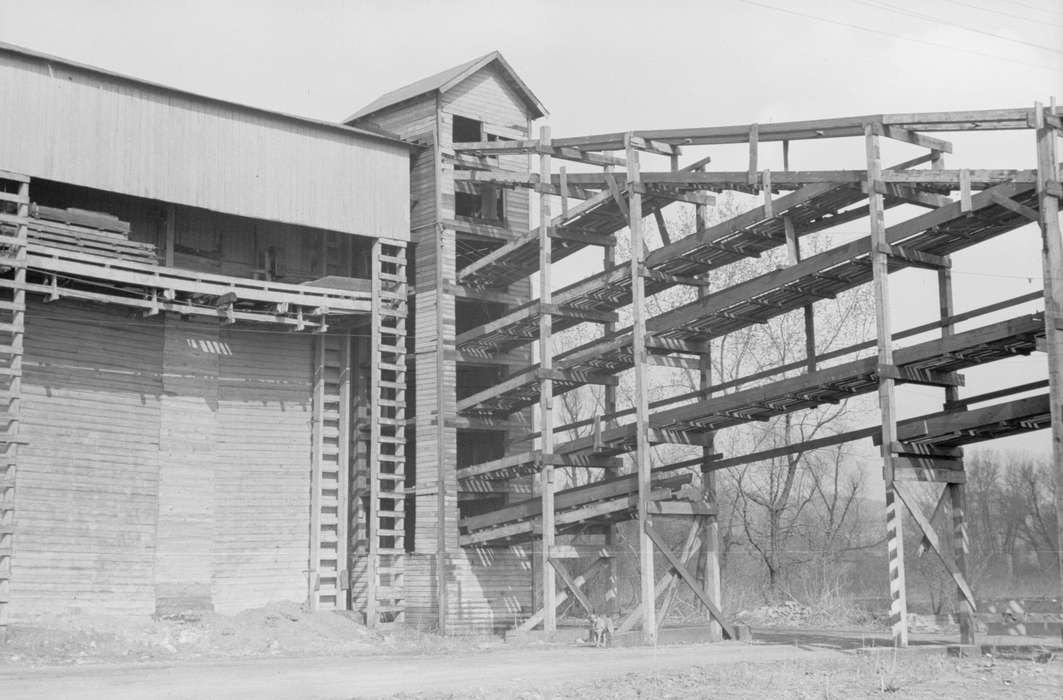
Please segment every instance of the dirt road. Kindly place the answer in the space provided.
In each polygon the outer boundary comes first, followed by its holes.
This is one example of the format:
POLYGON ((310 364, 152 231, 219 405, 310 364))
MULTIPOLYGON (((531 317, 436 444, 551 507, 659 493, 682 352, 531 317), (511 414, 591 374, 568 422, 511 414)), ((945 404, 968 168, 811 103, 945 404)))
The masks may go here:
POLYGON ((512 697, 529 687, 547 689, 620 676, 628 673, 669 674, 700 666, 746 662, 767 664, 815 658, 820 660, 843 657, 840 652, 829 650, 807 650, 786 646, 719 643, 711 645, 692 645, 657 648, 598 649, 582 647, 531 647, 442 656, 389 656, 333 658, 277 658, 240 662, 54 667, 0 671, 0 696, 7 700, 26 698, 255 698, 341 698, 384 697, 400 693, 442 693, 512 697))

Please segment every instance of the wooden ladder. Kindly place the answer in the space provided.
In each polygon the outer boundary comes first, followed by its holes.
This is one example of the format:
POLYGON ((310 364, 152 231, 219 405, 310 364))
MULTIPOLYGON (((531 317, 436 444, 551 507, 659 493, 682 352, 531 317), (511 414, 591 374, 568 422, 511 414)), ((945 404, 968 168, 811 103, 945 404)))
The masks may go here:
POLYGON ((405 542, 405 470, 406 318, 407 314, 406 285, 406 252, 403 243, 377 240, 373 250, 373 305, 370 350, 369 456, 366 579, 366 622, 370 627, 382 622, 401 622, 405 607, 404 572, 405 542))
POLYGON ((21 385, 27 263, 27 219, 29 215, 29 177, 0 171, 0 629, 7 624, 10 603, 15 513, 15 488, 17 447, 20 441, 21 385))
POLYGON ((309 601, 312 609, 348 609, 347 589, 349 476, 352 340, 349 333, 321 333, 315 340, 314 392, 313 403, 313 450, 311 504, 311 547, 309 585, 309 601))

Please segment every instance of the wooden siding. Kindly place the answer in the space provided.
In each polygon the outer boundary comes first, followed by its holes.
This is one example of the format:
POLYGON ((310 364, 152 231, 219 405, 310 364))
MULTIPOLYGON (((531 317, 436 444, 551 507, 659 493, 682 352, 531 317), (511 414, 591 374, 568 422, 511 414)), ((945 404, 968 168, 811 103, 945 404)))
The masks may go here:
MULTIPOLYGON (((461 550, 448 555, 448 634, 493 634, 513 628, 532 613, 533 576, 529 551, 523 547, 481 547, 461 550)), ((437 623, 435 588, 435 560, 433 555, 416 554, 408 557, 406 574, 407 624, 418 629, 434 629, 437 623)))
POLYGON ((221 612, 232 612, 278 600, 302 600, 305 596, 310 504, 309 474, 311 395, 311 339, 304 335, 231 331, 221 333, 218 393, 217 452, 215 461, 216 505, 215 509, 213 585, 215 609, 221 612))
POLYGON ((218 365, 220 349, 216 322, 199 321, 189 322, 170 315, 165 318, 162 360, 163 392, 160 402, 158 511, 155 580, 157 613, 167 614, 189 609, 213 609, 212 588, 215 506, 215 478, 216 414, 218 406, 218 365))
POLYGON ((163 334, 161 323, 138 320, 127 314, 61 302, 46 304, 31 301, 27 310, 23 391, 23 435, 29 442, 19 451, 18 516, 12 590, 12 615, 70 612, 148 615, 155 611, 154 583, 155 537, 158 486, 160 367, 163 334))
POLYGON ((435 222, 435 164, 431 145, 435 140, 436 110, 436 99, 433 93, 371 115, 364 120, 410 141, 429 146, 413 153, 410 169, 410 192, 411 230, 416 231, 435 222))
POLYGON ((234 214, 375 237, 407 240, 409 231, 409 151, 404 145, 332 130, 286 118, 189 97, 160 88, 113 79, 60 64, 10 53, 0 53, 0 137, 0 168, 54 180, 234 214))
POLYGON ((172 317, 152 319, 73 302, 31 302, 27 312, 23 423, 27 444, 19 453, 19 517, 12 589, 12 615, 22 617, 40 613, 73 612, 144 615, 202 608, 233 612, 278 600, 305 600, 309 533, 310 337, 239 329, 219 331, 217 322, 191 322, 172 317))
POLYGON ((442 107, 445 111, 502 127, 525 130, 529 114, 526 107, 510 86, 503 80, 495 66, 487 66, 442 95, 442 107))

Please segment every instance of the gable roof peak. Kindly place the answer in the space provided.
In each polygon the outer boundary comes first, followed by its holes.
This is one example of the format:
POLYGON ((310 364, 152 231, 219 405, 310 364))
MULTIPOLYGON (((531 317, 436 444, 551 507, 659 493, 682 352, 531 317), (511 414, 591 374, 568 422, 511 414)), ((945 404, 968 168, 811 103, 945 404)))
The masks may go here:
POLYGON ((497 49, 470 61, 450 68, 386 93, 345 119, 344 123, 349 124, 361 120, 374 113, 414 98, 433 92, 445 93, 477 72, 490 65, 497 64, 505 79, 525 105, 533 119, 545 116, 548 112, 539 100, 512 68, 497 49))

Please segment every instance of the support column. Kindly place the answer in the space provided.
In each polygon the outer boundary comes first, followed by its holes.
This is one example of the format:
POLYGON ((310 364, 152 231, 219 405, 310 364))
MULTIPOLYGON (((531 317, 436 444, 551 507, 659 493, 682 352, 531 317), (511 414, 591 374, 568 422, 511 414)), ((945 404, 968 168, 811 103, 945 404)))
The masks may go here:
MULTIPOLYGON (((893 451, 897 436, 896 419, 895 380, 881 372, 878 391, 882 428, 881 452, 885 485, 887 545, 888 550, 891 605, 890 615, 894 646, 907 647, 908 637, 902 511, 893 483, 894 475, 893 451)), ((876 311, 876 328, 878 344, 878 361, 880 365, 892 366, 893 358, 889 300, 888 259, 884 249, 887 243, 884 216, 884 203, 879 138, 873 124, 866 124, 865 137, 873 283, 876 311)))
MULTIPOLYGON (((1048 183, 1053 182, 1058 188, 1061 178, 1057 156, 1056 130, 1046 123, 1043 106, 1037 102, 1035 109, 1037 156, 1037 189, 1043 245, 1043 261, 1046 337, 1050 394, 1052 442, 1052 456, 1056 489, 1055 504, 1057 522, 1060 599, 1063 600, 1063 332, 1058 328, 1063 318, 1063 253, 1059 215, 1059 200, 1049 192, 1048 183)), ((1051 116, 1056 116, 1054 107, 1051 116)))
POLYGON ((627 183, 629 202, 630 254, 630 267, 632 290, 632 351, 635 380, 636 438, 636 461, 638 485, 638 507, 641 597, 643 604, 643 641, 648 644, 656 644, 656 624, 654 558, 654 545, 646 528, 650 525, 648 513, 652 482, 648 437, 649 421, 648 383, 646 357, 646 324, 645 291, 643 272, 644 252, 642 225, 642 200, 638 150, 632 145, 630 132, 626 137, 627 183))
MULTIPOLYGON (((714 514, 704 518, 702 532, 701 569, 703 573, 702 584, 707 595, 722 608, 722 587, 720 561, 719 532, 718 516, 714 514)), ((718 505, 715 472, 709 468, 711 459, 715 453, 714 440, 702 448, 703 463, 701 473, 703 498, 715 507, 718 505)), ((708 401, 712 384, 712 353, 708 351, 699 357, 699 387, 703 401, 708 401)), ((696 228, 700 230, 709 227, 708 206, 699 204, 695 208, 695 215, 696 228)), ((711 640, 722 640, 722 628, 718 622, 710 618, 709 626, 711 640)), ((704 285, 698 288, 698 298, 704 298, 710 296, 707 273, 704 285)), ((704 166, 697 170, 703 172, 704 166)))
MULTIPOLYGON (((608 558, 607 565, 606 601, 604 613, 608 615, 614 615, 620 613, 618 588, 619 576, 618 567, 619 563, 617 555, 608 558)), ((605 429, 614 428, 617 424, 613 417, 617 411, 617 395, 616 386, 608 384, 603 387, 603 414, 610 417, 605 424, 605 429)), ((615 246, 605 246, 603 252, 603 269, 609 271, 616 265, 615 246)), ((617 542, 617 529, 615 524, 608 524, 606 532, 606 547, 613 551, 617 542)), ((616 331, 616 323, 611 322, 603 325, 603 336, 608 337, 616 331)))
MULTIPOLYGON (((555 517, 554 508, 555 468, 551 462, 554 444, 553 425, 553 382, 549 375, 553 368, 552 345, 552 316, 544 310, 540 312, 540 337, 539 341, 540 361, 543 377, 540 381, 540 408, 541 450, 544 460, 541 476, 542 524, 541 567, 544 613, 544 632, 549 635, 556 631, 556 572, 550 561, 551 551, 555 544, 555 517)), ((552 253, 549 228, 551 219, 550 205, 546 190, 550 182, 551 168, 551 159, 548 151, 551 140, 550 128, 544 125, 540 130, 540 160, 541 185, 539 191, 540 302, 543 306, 552 302, 551 271, 552 253)))
MULTIPOLYGON (((952 554, 957 567, 965 579, 967 578, 966 559, 968 544, 965 520, 966 505, 964 483, 948 483, 943 485, 948 493, 952 515, 952 554)), ((955 334, 955 325, 949 320, 955 313, 953 295, 951 269, 946 267, 937 271, 940 317, 942 321, 941 336, 945 338, 955 334)), ((975 644, 975 631, 973 619, 974 611, 961 588, 957 587, 956 601, 961 643, 968 644, 975 644)), ((959 389, 955 386, 946 386, 945 390, 945 406, 948 411, 959 398, 959 389)))
MULTIPOLYGON (((803 307, 804 319, 805 346, 806 360, 806 371, 810 373, 816 371, 816 351, 813 304, 809 303, 803 307)), ((790 216, 784 215, 783 220, 788 252, 788 264, 795 265, 802 261, 798 236, 790 216)))

